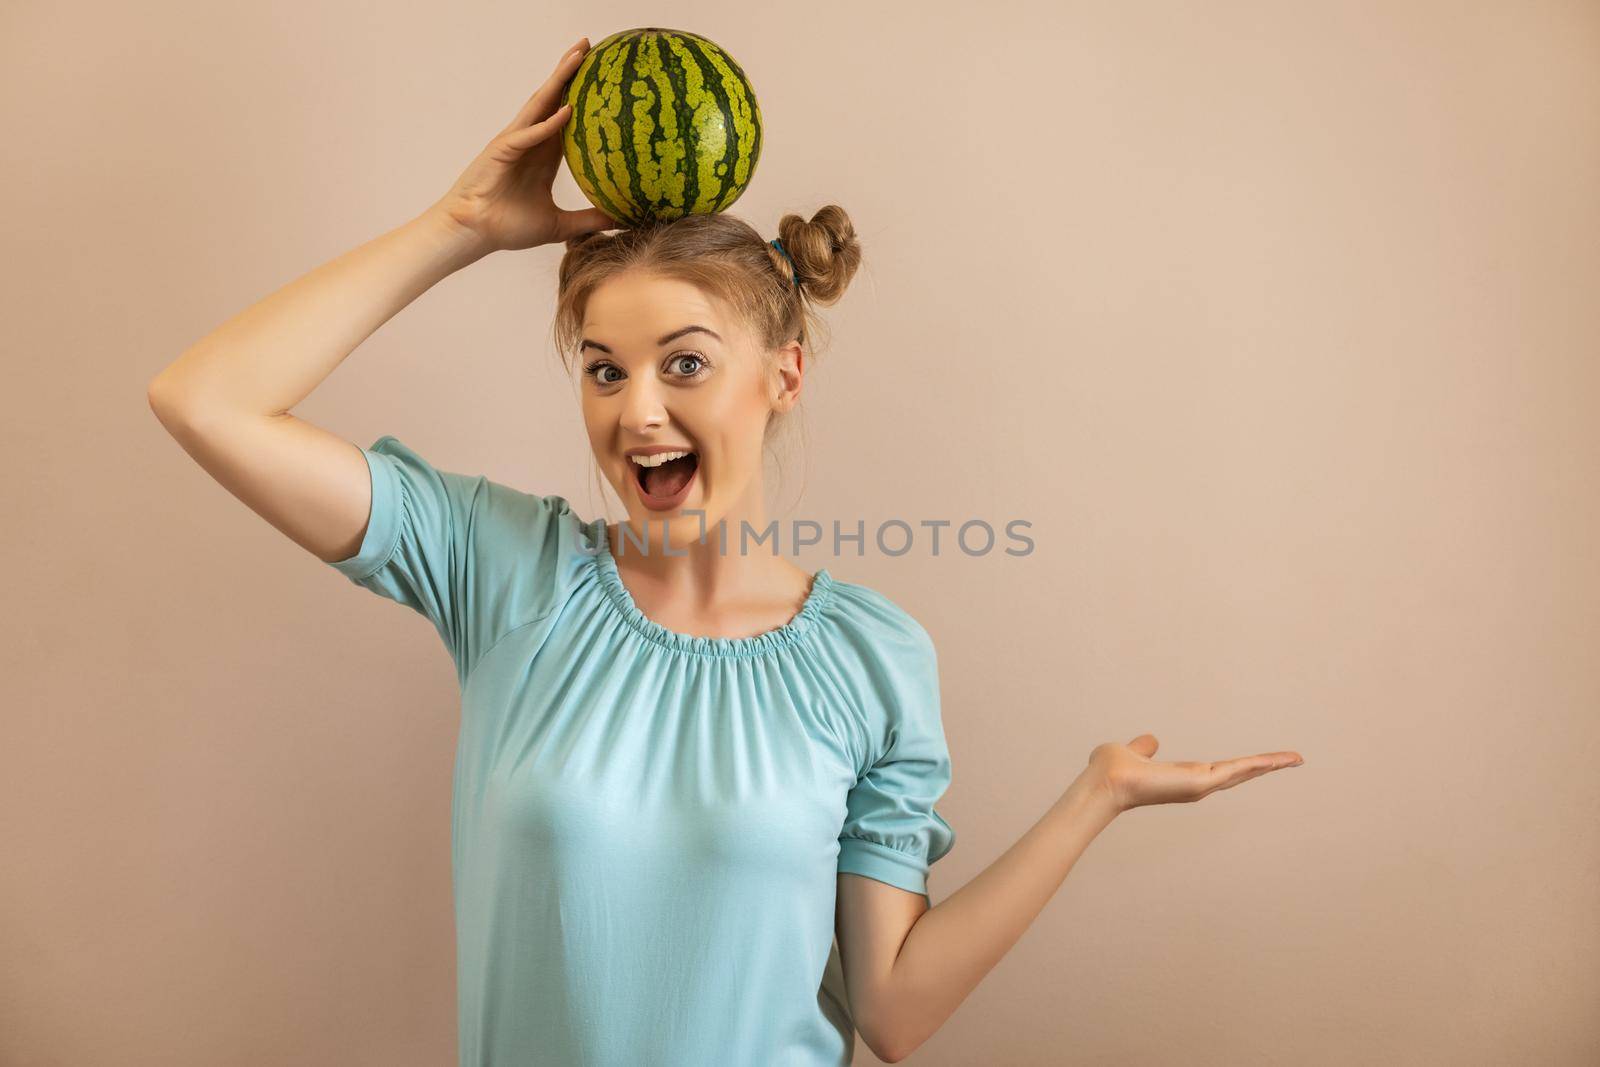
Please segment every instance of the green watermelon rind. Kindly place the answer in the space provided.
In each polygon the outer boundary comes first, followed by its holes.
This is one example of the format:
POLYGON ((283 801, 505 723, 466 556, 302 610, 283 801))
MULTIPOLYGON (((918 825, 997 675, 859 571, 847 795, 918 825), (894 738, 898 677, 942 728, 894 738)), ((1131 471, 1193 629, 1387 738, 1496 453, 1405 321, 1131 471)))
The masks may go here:
POLYGON ((630 226, 728 209, 747 189, 760 158, 763 120, 755 93, 741 66, 713 41, 688 31, 648 27, 616 32, 592 47, 569 81, 563 99, 573 110, 562 131, 566 163, 586 198, 613 218, 630 226), (717 115, 695 124, 689 100, 699 93, 708 97, 697 105, 716 107, 717 115), (632 143, 646 136, 651 142, 642 154, 632 143), (683 131, 661 135, 666 124, 687 127, 683 131), (637 102, 649 99, 654 106, 639 107, 637 102), (682 146, 679 159, 669 149, 682 146))

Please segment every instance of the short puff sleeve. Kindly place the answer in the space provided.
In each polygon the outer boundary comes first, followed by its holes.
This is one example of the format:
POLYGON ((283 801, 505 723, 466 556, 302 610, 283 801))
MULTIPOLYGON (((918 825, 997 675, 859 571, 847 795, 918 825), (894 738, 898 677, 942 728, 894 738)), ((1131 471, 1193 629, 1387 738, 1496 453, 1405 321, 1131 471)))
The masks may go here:
POLYGON ((371 510, 363 540, 353 556, 329 564, 357 585, 412 609, 430 620, 449 650, 463 685, 480 656, 511 628, 535 618, 552 607, 563 581, 574 573, 580 523, 563 497, 530 495, 477 476, 441 470, 393 436, 385 435, 363 450, 372 486, 371 510))
POLYGON ((942 725, 937 658, 932 640, 921 627, 912 624, 907 649, 892 649, 881 661, 886 710, 885 732, 875 761, 848 794, 846 819, 839 839, 838 872, 862 875, 925 896, 929 867, 952 849, 956 833, 934 807, 951 782, 951 764, 942 725))

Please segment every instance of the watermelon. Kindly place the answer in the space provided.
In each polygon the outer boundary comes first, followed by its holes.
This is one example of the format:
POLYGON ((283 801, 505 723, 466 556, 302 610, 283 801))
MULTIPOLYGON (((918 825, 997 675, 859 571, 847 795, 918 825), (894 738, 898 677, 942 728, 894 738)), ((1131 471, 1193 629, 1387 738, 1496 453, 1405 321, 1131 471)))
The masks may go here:
POLYGON ((748 187, 761 151, 762 122, 754 91, 741 66, 724 50, 705 37, 685 31, 649 27, 617 32, 592 47, 569 81, 564 99, 573 109, 563 129, 564 157, 578 185, 591 203, 626 226, 725 211, 748 187))

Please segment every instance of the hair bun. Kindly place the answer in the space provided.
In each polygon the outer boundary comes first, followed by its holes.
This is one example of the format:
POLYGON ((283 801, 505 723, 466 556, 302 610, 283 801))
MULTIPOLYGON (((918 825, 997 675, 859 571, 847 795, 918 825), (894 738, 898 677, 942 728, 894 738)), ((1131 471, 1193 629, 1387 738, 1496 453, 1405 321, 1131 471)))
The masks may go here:
POLYGON ((860 264, 861 247, 851 220, 842 207, 830 204, 817 211, 809 221, 797 214, 786 214, 779 223, 779 239, 793 264, 795 275, 806 296, 816 303, 826 305, 836 302, 844 293, 860 264))

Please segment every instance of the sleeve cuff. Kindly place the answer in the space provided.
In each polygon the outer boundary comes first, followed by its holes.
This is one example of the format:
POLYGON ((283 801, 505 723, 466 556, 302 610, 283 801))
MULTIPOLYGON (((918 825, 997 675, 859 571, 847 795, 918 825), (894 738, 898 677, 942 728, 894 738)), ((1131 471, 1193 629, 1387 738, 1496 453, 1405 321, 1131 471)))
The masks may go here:
POLYGON ((367 463, 371 485, 371 505, 365 534, 356 554, 346 559, 329 564, 355 582, 368 578, 385 564, 392 555, 399 538, 399 500, 400 488, 397 475, 388 461, 371 450, 363 447, 362 453, 367 463))
POLYGON ((841 873, 853 873, 872 878, 911 892, 926 895, 927 889, 927 867, 914 857, 869 840, 855 837, 841 837, 837 870, 841 873))

